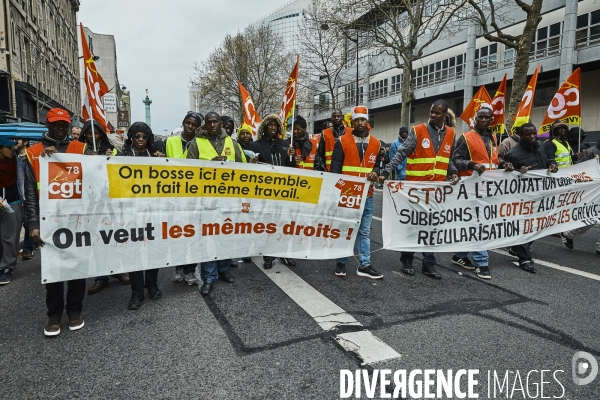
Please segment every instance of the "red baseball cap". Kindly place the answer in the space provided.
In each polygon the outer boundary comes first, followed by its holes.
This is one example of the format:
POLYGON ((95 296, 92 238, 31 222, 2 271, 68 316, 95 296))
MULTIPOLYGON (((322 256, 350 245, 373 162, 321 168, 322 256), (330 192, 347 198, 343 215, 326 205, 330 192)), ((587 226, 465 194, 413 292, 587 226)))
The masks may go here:
POLYGON ((48 111, 46 118, 46 122, 51 122, 64 121, 70 123, 72 122, 70 118, 69 114, 66 110, 59 108, 53 108, 48 111))

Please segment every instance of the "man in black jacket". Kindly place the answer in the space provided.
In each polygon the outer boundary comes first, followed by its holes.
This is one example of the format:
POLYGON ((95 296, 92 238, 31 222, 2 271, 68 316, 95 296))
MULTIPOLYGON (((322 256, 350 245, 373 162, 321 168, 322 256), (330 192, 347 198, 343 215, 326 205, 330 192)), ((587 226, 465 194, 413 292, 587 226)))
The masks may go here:
MULTIPOLYGON (((281 119, 275 114, 269 114, 262 121, 258 129, 259 140, 252 142, 249 147, 253 152, 258 154, 258 162, 278 166, 282 166, 295 168, 296 163, 294 159, 294 150, 289 141, 280 138, 279 136, 283 130, 281 119)), ((275 257, 263 256, 264 264, 263 266, 266 270, 272 268, 275 257)), ((279 258, 286 266, 296 266, 294 259, 285 258, 279 258)))
MULTIPOLYGON (((523 174, 530 170, 546 169, 550 172, 554 173, 558 171, 558 166, 554 160, 548 161, 544 147, 537 141, 537 128, 531 123, 527 123, 517 128, 517 133, 520 138, 519 142, 505 155, 504 161, 512 164, 515 170, 519 170, 523 174)), ((536 271, 532 263, 530 248, 532 241, 527 243, 509 248, 509 253, 519 258, 519 266, 524 270, 531 273, 535 273, 536 271)))

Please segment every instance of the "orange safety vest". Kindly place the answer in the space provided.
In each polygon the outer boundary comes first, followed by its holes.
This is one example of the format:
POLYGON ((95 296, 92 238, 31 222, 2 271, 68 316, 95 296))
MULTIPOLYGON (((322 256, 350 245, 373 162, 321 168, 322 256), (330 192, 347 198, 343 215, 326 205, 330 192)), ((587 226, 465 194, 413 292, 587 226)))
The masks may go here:
MULTIPOLYGON (((296 168, 314 170, 314 165, 319 144, 320 144, 321 136, 320 134, 314 134, 310 135, 309 139, 312 145, 311 152, 307 155, 305 159, 299 162, 296 166, 296 168)), ((301 156, 301 152, 300 149, 296 148, 296 155, 301 156)))
MULTIPOLYGON (((380 141, 370 134, 369 138, 369 142, 364 152, 362 162, 360 159, 355 139, 353 134, 345 134, 339 137, 344 154, 344 159, 342 167, 342 174, 365 177, 372 171, 376 163, 377 157, 379 153, 381 144, 380 141)), ((368 197, 372 196, 374 192, 374 187, 372 182, 369 188, 368 197)))
MULTIPOLYGON (((333 132, 331 127, 330 127, 323 130, 323 135, 325 143, 325 163, 326 169, 329 173, 335 143, 337 139, 334 137, 333 132)), ((341 135, 343 136, 349 133, 351 134, 353 129, 345 126, 345 132, 341 135)))
MULTIPOLYGON (((35 145, 28 148, 26 150, 27 157, 33 168, 36 179, 38 191, 40 186, 40 176, 39 155, 43 152, 44 148, 43 144, 40 142, 35 145)), ((71 141, 66 149, 65 153, 84 154, 86 146, 84 143, 77 141, 71 141)))
POLYGON ((416 149, 407 157, 406 174, 406 180, 415 181, 445 181, 446 179, 454 138, 454 129, 450 127, 446 127, 446 132, 437 154, 435 152, 426 124, 421 124, 414 127, 416 138, 416 149))
MULTIPOLYGON (((491 135, 492 139, 491 145, 489 149, 486 149, 484 142, 480 135, 472 130, 463 134, 470 154, 470 160, 478 164, 482 164, 486 166, 486 169, 493 170, 498 169, 499 162, 498 157, 498 148, 495 135, 491 135)), ((467 170, 458 172, 460 176, 470 176, 473 174, 473 170, 467 170)))

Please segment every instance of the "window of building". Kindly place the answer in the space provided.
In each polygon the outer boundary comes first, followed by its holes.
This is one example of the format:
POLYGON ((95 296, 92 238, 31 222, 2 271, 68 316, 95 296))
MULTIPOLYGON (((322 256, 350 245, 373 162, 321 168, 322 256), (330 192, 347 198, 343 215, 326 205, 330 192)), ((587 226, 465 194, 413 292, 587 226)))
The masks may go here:
POLYGON ((493 69, 497 68, 497 43, 493 43, 491 44, 475 50, 475 70, 482 70, 493 69))
POLYGON ((37 15, 38 21, 37 21, 39 30, 43 30, 44 28, 44 18, 42 9, 42 5, 41 0, 37 0, 36 2, 37 6, 37 15))
POLYGON ((51 98, 54 98, 55 96, 55 74, 54 69, 52 65, 50 65, 49 70, 50 82, 49 93, 48 93, 51 98))
POLYGON ((581 15, 577 17, 576 46, 577 47, 582 47, 600 43, 600 10, 597 10, 590 13, 581 15))
POLYGON ((40 82, 42 90, 43 91, 47 93, 46 84, 46 60, 42 58, 41 57, 40 64, 41 62, 40 69, 40 82))
MULTIPOLYGON (((345 101, 343 106, 351 106, 355 105, 356 101, 356 89, 355 91, 356 82, 352 82, 344 86, 344 97, 345 101)), ((363 102, 363 87, 359 82, 358 93, 358 102, 359 104, 363 102)))
POLYGON ((550 104, 555 94, 558 89, 558 80, 550 80, 550 81, 537 82, 534 98, 533 108, 547 108, 550 104))
POLYGON ((463 75, 465 55, 463 54, 430 64, 413 70, 412 75, 414 88, 421 88, 442 83, 449 80, 453 80, 461 78, 463 75))
POLYGON ((543 27, 538 29, 534 38, 534 43, 532 44, 531 51, 535 57, 541 57, 559 54, 560 48, 561 22, 552 25, 543 27))
POLYGON ((30 44, 31 48, 30 52, 31 58, 31 76, 32 76, 31 80, 31 84, 36 85, 38 80, 37 73, 38 72, 37 67, 38 67, 36 59, 36 52, 35 46, 31 45, 30 44))
POLYGON ((21 58, 21 70, 23 78, 26 82, 28 79, 28 59, 26 45, 27 44, 23 34, 22 34, 20 38, 21 58))
POLYGON ((385 97, 388 95, 388 78, 372 83, 369 84, 369 99, 376 99, 380 98, 385 97))
POLYGON ((411 105, 409 115, 409 123, 414 124, 415 122, 416 107, 411 105))
POLYGON ((45 26, 44 31, 45 29, 45 35, 48 37, 50 34, 50 7, 48 2, 46 2, 45 7, 45 26))
POLYGON ((512 65, 515 61, 516 53, 515 49, 511 48, 505 47, 504 56, 504 67, 512 65))
POLYGON ((391 80, 390 94, 393 95, 401 93, 402 74, 398 74, 398 75, 392 77, 391 80))
POLYGON ((14 20, 11 22, 12 42, 11 40, 13 54, 17 55, 17 43, 18 39, 16 27, 14 20))

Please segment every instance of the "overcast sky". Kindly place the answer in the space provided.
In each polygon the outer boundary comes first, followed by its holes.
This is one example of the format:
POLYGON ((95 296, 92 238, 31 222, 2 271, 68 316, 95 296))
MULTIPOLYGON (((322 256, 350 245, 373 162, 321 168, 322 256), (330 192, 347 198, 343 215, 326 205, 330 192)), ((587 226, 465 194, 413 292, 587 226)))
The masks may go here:
POLYGON ((150 98, 153 102, 151 106, 152 128, 155 134, 164 134, 165 128, 170 131, 179 126, 189 108, 188 84, 193 74, 193 63, 206 59, 212 50, 221 43, 226 33, 235 33, 285 4, 287 0, 103 0, 81 0, 78 20, 95 33, 115 35, 119 81, 131 91, 132 122, 145 120, 145 107, 142 102, 145 96, 145 88, 149 89, 150 98))

